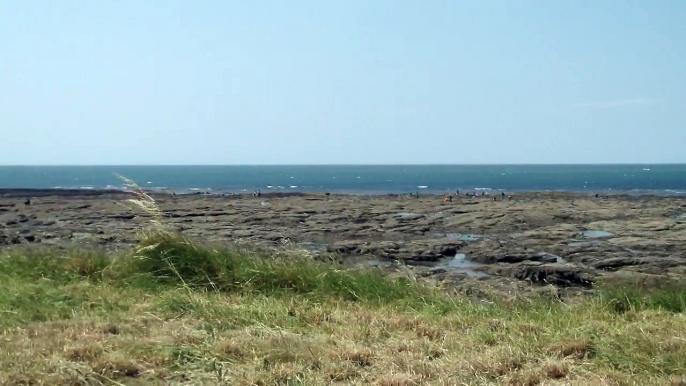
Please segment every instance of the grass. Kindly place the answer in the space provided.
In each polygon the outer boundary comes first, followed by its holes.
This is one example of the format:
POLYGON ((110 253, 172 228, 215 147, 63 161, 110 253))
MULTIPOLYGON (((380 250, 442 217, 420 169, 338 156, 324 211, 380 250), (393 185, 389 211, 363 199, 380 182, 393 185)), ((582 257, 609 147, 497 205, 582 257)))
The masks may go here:
POLYGON ((0 384, 62 384, 87 385, 200 384, 266 385, 375 384, 393 386, 428 384, 498 384, 521 385, 554 384, 652 384, 683 385, 686 372, 686 318, 684 314, 685 285, 655 286, 623 285, 601 288, 597 296, 589 296, 569 304, 543 299, 478 302, 421 285, 410 279, 392 279, 372 270, 345 270, 295 254, 263 257, 241 249, 211 248, 172 233, 156 231, 144 235, 135 251, 114 255, 95 250, 20 249, 0 251, 0 384))
POLYGON ((686 312, 686 283, 680 281, 678 282, 670 280, 652 283, 636 282, 621 283, 613 285, 607 285, 601 289, 601 295, 607 304, 615 311, 619 313, 630 311, 653 309, 658 309, 678 313, 686 312))

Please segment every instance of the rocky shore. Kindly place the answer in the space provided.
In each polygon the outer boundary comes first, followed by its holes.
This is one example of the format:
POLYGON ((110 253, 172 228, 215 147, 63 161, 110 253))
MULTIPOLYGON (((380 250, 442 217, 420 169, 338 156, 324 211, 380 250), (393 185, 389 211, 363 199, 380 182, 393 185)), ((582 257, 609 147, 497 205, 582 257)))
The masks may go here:
MULTIPOLYGON (((548 285, 571 290, 590 288, 599 280, 632 276, 644 280, 660 280, 686 276, 686 199, 677 197, 631 196, 620 195, 601 197, 568 193, 528 193, 514 196, 512 200, 458 197, 451 202, 443 202, 442 197, 319 195, 302 194, 261 196, 157 195, 155 199, 170 225, 187 235, 218 243, 245 242, 271 247, 302 248, 321 258, 332 258, 346 266, 364 265, 377 266, 392 273, 410 269, 419 277, 470 291, 488 287, 503 291, 541 289, 548 285)), ((113 191, 6 191, 0 191, 0 248, 8 248, 20 244, 75 245, 99 245, 110 249, 127 248, 135 242, 137 232, 149 224, 150 216, 126 205, 127 194, 113 191)))

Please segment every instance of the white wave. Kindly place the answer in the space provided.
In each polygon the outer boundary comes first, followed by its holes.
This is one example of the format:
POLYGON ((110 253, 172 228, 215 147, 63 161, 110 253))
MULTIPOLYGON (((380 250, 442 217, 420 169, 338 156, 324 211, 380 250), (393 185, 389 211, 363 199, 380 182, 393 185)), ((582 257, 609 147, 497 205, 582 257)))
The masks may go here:
POLYGON ((145 182, 148 184, 152 184, 152 182, 150 181, 145 182))
POLYGON ((268 189, 272 189, 274 187, 272 185, 268 185, 267 187, 268 189))
POLYGON ((361 177, 359 176, 355 177, 358 179, 361 179, 361 177))
POLYGON ((425 189, 429 187, 427 186, 422 185, 417 187, 420 189, 425 189))
POLYGON ((494 189, 489 188, 475 188, 475 190, 480 191, 490 191, 494 189))
POLYGON ((650 171, 652 169, 648 168, 645 168, 642 170, 646 171, 650 171))
POLYGON ((293 189, 299 187, 295 185, 292 185, 289 187, 293 189))

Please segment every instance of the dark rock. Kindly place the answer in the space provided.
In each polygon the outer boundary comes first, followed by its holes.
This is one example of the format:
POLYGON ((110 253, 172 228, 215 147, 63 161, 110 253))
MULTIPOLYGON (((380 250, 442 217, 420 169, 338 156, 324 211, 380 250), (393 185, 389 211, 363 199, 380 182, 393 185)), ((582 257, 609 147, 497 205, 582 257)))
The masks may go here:
POLYGON ((42 220, 38 220, 36 221, 35 221, 34 225, 39 226, 51 226, 56 224, 56 221, 52 220, 48 220, 46 221, 42 220))
POLYGON ((336 242, 333 246, 329 247, 329 252, 335 252, 345 254, 355 254, 359 249, 359 245, 362 243, 358 241, 342 241, 336 242))
POLYGON ((591 264, 594 268, 602 270, 614 271, 624 267, 635 266, 650 266, 658 268, 666 268, 684 265, 684 262, 677 259, 663 258, 657 258, 643 257, 639 258, 635 257, 617 257, 613 258, 610 258, 595 262, 591 264))
POLYGON ((443 268, 434 268, 420 274, 422 275, 420 276, 427 277, 435 275, 447 273, 447 269, 443 268))
POLYGON ((130 220, 135 218, 137 216, 133 214, 119 214, 117 215, 112 215, 108 217, 112 219, 126 220, 130 220))
POLYGON ((516 264, 528 261, 547 263, 551 263, 560 262, 560 258, 554 255, 543 252, 534 254, 522 253, 507 254, 499 256, 477 256, 479 255, 472 256, 472 259, 481 263, 488 264, 503 263, 512 264, 516 264))
POLYGON ((545 263, 562 263, 564 262, 562 258, 556 255, 545 252, 542 252, 534 254, 530 260, 533 261, 537 261, 545 263))
POLYGON ((439 255, 440 255, 448 257, 455 256, 460 246, 461 245, 453 244, 445 244, 443 245, 434 245, 433 248, 433 252, 439 255))
POLYGON ((421 254, 412 256, 409 260, 416 261, 429 261, 433 262, 438 260, 444 256, 430 253, 432 252, 427 251, 425 252, 421 254))
POLYGON ((550 284, 563 287, 575 286, 588 287, 592 286, 593 280, 579 270, 574 268, 558 265, 544 265, 535 266, 521 266, 516 269, 513 276, 518 279, 529 281, 534 284, 545 285, 550 284))
POLYGON ((98 241, 98 243, 103 244, 108 244, 113 242, 116 241, 116 237, 114 236, 109 236, 105 237, 100 237, 98 241))
POLYGON ((21 238, 17 235, 11 235, 6 232, 0 232, 0 245, 10 245, 19 244, 22 242, 21 238))

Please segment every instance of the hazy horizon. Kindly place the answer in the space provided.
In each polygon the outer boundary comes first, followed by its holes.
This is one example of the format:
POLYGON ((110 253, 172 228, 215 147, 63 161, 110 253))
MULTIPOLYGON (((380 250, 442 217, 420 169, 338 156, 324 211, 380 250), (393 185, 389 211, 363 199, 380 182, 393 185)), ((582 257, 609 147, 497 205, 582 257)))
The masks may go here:
POLYGON ((686 22, 686 3, 677 1, 521 2, 498 0, 489 2, 441 1, 426 3, 395 1, 325 3, 304 0, 285 3, 197 2, 162 3, 129 1, 113 3, 76 1, 48 2, 5 1, 0 6, 0 165, 517 165, 686 164, 686 22))
POLYGON ((682 165, 686 166, 686 163, 682 162, 648 163, 615 163, 610 162, 606 163, 480 163, 462 164, 440 163, 393 164, 376 163, 358 164, 347 163, 327 164, 6 164, 0 165, 0 167, 115 167, 119 166, 126 167, 192 167, 196 166, 201 167, 274 167, 309 166, 323 167, 330 166, 358 166, 362 167, 367 166, 391 166, 395 167, 406 166, 507 166, 636 166, 653 165, 678 166, 682 165))

